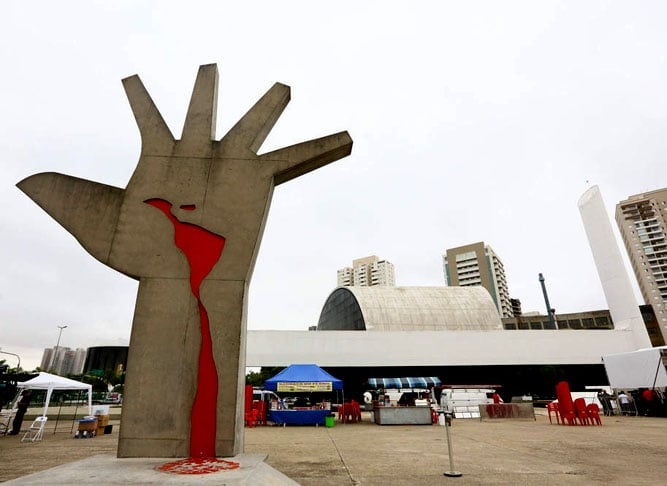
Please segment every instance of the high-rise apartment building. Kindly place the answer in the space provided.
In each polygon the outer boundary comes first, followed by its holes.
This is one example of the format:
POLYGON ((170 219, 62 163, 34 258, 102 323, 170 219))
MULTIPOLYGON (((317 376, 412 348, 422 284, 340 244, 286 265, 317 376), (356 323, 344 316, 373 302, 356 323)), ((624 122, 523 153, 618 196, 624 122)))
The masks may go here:
POLYGON ((40 366, 41 370, 52 371, 59 375, 78 374, 82 373, 86 357, 87 350, 83 348, 79 348, 75 350, 67 347, 58 347, 56 353, 56 347, 52 348, 45 348, 43 354, 40 366))
MULTIPOLYGON (((618 203, 616 207, 615 218, 621 234, 643 298, 645 303, 653 307, 663 341, 667 341, 667 189, 658 190, 630 196, 625 200, 618 203)), ((650 336, 653 343, 659 342, 650 336)))
POLYGON ((514 315, 509 293, 503 264, 490 246, 480 242, 455 248, 447 249, 443 258, 445 282, 449 286, 482 286, 487 289, 494 301, 501 317, 513 317, 514 315))
POLYGON ((393 264, 385 260, 381 260, 376 256, 370 256, 364 258, 353 260, 352 267, 345 267, 337 271, 337 286, 395 286, 395 273, 393 264))

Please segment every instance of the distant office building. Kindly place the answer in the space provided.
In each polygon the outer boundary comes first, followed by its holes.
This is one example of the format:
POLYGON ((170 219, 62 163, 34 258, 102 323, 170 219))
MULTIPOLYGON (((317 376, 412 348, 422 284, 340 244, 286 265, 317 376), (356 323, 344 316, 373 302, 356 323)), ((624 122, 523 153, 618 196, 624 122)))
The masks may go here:
MULTIPOLYGON (((667 188, 630 196, 616 205, 615 218, 631 262, 645 304, 652 306, 658 323, 663 343, 667 338, 667 188)), ((653 345, 661 341, 654 335, 650 337, 653 345)))
POLYGON ((47 371, 52 371, 57 374, 62 376, 80 374, 82 373, 86 357, 86 349, 80 348, 73 350, 67 347, 58 347, 56 353, 56 348, 44 348, 43 356, 40 365, 40 369, 47 371))
POLYGON ((514 317, 513 308, 511 303, 503 264, 491 247, 481 242, 454 248, 448 249, 443 257, 445 280, 446 286, 481 286, 487 289, 493 300, 501 317, 514 317))
POLYGON ((548 316, 539 314, 529 313, 512 317, 501 318, 504 330, 557 330, 607 329, 605 330, 615 329, 609 310, 597 310, 595 311, 589 311, 555 315, 555 322, 551 322, 548 316))
POLYGON ((102 376, 107 372, 111 372, 118 375, 122 374, 127 368, 127 364, 128 346, 98 346, 89 348, 84 367, 84 373, 96 376, 102 376))
POLYGON ((337 286, 358 286, 362 287, 377 286, 395 286, 395 273, 393 264, 385 260, 381 260, 376 256, 371 256, 354 260, 352 266, 337 270, 337 286))

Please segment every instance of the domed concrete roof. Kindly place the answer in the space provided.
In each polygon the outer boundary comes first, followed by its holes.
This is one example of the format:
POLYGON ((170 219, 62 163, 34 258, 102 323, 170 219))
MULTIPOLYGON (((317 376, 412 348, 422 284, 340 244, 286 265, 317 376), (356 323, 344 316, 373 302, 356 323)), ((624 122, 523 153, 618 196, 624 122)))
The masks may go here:
POLYGON ((388 286, 356 287, 338 287, 328 297, 323 307, 317 327, 318 330, 424 331, 461 330, 502 330, 502 323, 498 312, 489 293, 482 287, 394 287, 388 286))

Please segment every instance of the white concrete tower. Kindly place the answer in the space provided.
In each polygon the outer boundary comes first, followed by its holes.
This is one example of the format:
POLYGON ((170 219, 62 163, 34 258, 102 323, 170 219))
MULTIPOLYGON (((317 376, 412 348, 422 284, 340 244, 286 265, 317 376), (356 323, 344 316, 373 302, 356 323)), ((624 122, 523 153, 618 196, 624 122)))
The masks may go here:
POLYGON ((621 254, 614 236, 611 223, 598 186, 592 186, 579 199, 578 206, 609 309, 616 329, 632 332, 636 349, 651 347, 650 340, 644 323, 626 270, 622 260, 621 254))

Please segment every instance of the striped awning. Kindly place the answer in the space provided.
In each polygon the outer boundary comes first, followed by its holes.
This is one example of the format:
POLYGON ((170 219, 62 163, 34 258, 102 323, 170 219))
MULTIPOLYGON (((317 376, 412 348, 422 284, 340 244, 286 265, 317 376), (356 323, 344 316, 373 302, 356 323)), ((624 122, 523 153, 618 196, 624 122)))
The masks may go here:
POLYGON ((437 386, 441 384, 441 380, 437 377, 404 377, 402 378, 369 378, 368 382, 371 388, 383 388, 387 389, 394 388, 429 388, 433 386, 437 386))

